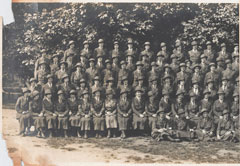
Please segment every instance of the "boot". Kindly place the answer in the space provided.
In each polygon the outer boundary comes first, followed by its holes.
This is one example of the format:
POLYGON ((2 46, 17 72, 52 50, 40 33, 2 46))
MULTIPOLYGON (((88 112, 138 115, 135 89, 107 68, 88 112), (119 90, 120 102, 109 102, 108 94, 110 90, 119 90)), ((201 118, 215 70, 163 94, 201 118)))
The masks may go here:
POLYGON ((53 137, 53 133, 52 129, 50 129, 49 134, 49 138, 52 138, 53 137))
POLYGON ((111 136, 111 132, 109 128, 108 131, 107 138, 110 138, 111 136))
POLYGON ((84 138, 87 139, 88 137, 87 131, 85 131, 84 134, 84 138))
POLYGON ((114 129, 112 129, 113 133, 113 138, 116 138, 116 130, 114 129))
POLYGON ((98 137, 101 138, 102 138, 102 132, 100 131, 98 131, 98 137))
POLYGON ((46 136, 43 130, 41 129, 40 128, 41 136, 42 138, 46 138, 46 136))
POLYGON ((41 138, 42 136, 40 129, 37 133, 36 137, 41 138))
POLYGON ((64 130, 64 137, 67 138, 68 138, 68 135, 67 130, 64 130))
POLYGON ((77 130, 77 134, 78 138, 81 138, 82 137, 80 133, 80 130, 77 130))
POLYGON ((126 137, 125 131, 123 129, 122 134, 122 138, 125 139, 126 137))
POLYGON ((96 133, 95 138, 99 138, 99 134, 97 130, 96 133))

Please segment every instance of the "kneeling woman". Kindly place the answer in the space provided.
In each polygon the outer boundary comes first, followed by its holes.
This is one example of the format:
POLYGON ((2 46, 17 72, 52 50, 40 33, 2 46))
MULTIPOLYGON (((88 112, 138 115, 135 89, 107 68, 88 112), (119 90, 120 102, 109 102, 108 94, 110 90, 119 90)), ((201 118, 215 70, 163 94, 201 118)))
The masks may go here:
POLYGON ((60 132, 64 131, 64 137, 68 137, 67 132, 67 131, 69 128, 68 118, 69 112, 67 102, 65 101, 64 94, 62 90, 59 90, 58 93, 58 99, 55 106, 55 111, 58 117, 58 130, 60 130, 60 132))
POLYGON ((89 98, 89 94, 88 90, 84 90, 82 94, 83 97, 81 102, 78 108, 78 110, 81 116, 80 125, 81 131, 84 131, 84 138, 88 138, 88 131, 90 131, 91 119, 91 106, 89 98))
POLYGON ((111 89, 107 89, 106 94, 106 99, 104 104, 106 121, 106 127, 108 131, 107 137, 110 138, 111 136, 112 131, 113 133, 113 137, 116 137, 117 121, 117 103, 116 99, 113 98, 114 94, 115 94, 113 90, 111 89))
POLYGON ((120 99, 117 106, 118 116, 119 129, 121 132, 121 138, 126 138, 126 130, 128 130, 130 125, 130 119, 132 111, 131 107, 131 103, 128 98, 128 91, 124 89, 122 89, 120 93, 120 99))
POLYGON ((57 128, 57 114, 54 113, 54 103, 52 101, 52 94, 50 89, 46 89, 45 92, 45 96, 43 100, 42 107, 42 113, 43 111, 45 118, 46 116, 47 127, 49 131, 49 137, 53 137, 54 130, 58 129, 57 128))
POLYGON ((37 137, 45 137, 45 135, 44 131, 43 131, 46 126, 45 117, 42 115, 44 115, 42 111, 42 103, 40 99, 39 92, 35 90, 36 91, 33 91, 32 95, 32 99, 29 104, 29 109, 31 116, 31 118, 36 130, 37 130, 37 137))
POLYGON ((76 96, 77 94, 78 93, 74 90, 71 90, 70 93, 70 97, 68 101, 69 114, 70 116, 69 120, 74 133, 75 135, 76 133, 78 137, 81 137, 80 132, 80 123, 81 117, 79 113, 78 114, 78 109, 79 103, 76 96))

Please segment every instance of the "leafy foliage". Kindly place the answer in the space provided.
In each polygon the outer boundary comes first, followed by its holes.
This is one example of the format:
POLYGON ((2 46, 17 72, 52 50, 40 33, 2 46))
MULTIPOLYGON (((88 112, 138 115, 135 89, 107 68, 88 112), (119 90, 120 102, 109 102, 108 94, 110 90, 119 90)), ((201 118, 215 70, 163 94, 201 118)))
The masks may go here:
POLYGON ((102 3, 61 3, 57 4, 23 4, 14 4, 16 23, 4 27, 4 50, 3 69, 4 73, 15 73, 24 78, 32 75, 34 62, 40 54, 42 49, 46 49, 48 54, 51 55, 58 51, 65 51, 67 42, 72 39, 77 43, 77 47, 81 50, 84 39, 89 41, 93 50, 97 45, 97 39, 104 38, 107 49, 112 49, 114 40, 118 40, 120 44, 120 49, 126 49, 126 42, 129 37, 133 38, 135 43, 135 47, 141 50, 142 46, 145 41, 151 41, 152 49, 156 52, 159 48, 159 43, 163 41, 172 49, 176 39, 180 39, 187 46, 191 41, 197 39, 202 46, 208 39, 217 45, 222 42, 229 44, 238 41, 238 4, 183 4, 161 3, 127 4, 120 3, 116 4, 102 3))

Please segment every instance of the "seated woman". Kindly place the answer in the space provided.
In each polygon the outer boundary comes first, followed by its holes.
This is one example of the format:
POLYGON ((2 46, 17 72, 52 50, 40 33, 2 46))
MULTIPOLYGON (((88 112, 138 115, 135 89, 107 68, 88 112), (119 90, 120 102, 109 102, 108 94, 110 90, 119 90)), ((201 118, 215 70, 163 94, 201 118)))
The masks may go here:
POLYGON ((120 99, 117 105, 117 110, 119 129, 121 132, 121 137, 122 139, 126 138, 126 130, 129 130, 130 124, 130 119, 132 115, 131 116, 132 111, 131 107, 131 103, 128 96, 128 90, 126 89, 122 89, 120 92, 120 99))
POLYGON ((96 133, 96 138, 101 138, 103 134, 105 127, 104 109, 104 102, 101 98, 101 89, 99 88, 93 88, 92 91, 93 97, 91 105, 91 110, 93 117, 93 122, 94 130, 96 133))
POLYGON ((69 117, 70 124, 72 128, 72 133, 73 131, 72 135, 73 135, 77 134, 78 137, 81 137, 80 132, 80 123, 81 117, 79 113, 78 114, 78 109, 79 103, 77 99, 77 92, 75 90, 71 90, 70 93, 70 98, 68 100, 68 106, 70 118, 69 117))
POLYGON ((46 124, 45 117, 42 115, 44 115, 42 111, 42 101, 41 103, 39 92, 36 90, 35 89, 32 93, 32 99, 29 104, 29 110, 31 115, 32 123, 34 124, 35 128, 36 131, 37 129, 37 137, 45 137, 44 128, 45 130, 46 124))
MULTIPOLYGON (((143 91, 141 87, 137 87, 135 90, 135 97, 133 99, 132 104, 133 118, 133 128, 136 132, 140 132, 141 130, 145 130, 146 128, 146 124, 147 118, 145 110, 145 103, 143 97, 142 98, 143 91)), ((136 133, 139 134, 141 133, 136 133)))
POLYGON ((54 111, 54 103, 52 101, 52 94, 50 89, 46 89, 45 92, 45 97, 43 98, 42 107, 42 112, 43 112, 45 117, 46 117, 47 128, 49 131, 49 135, 50 139, 52 136, 53 138, 54 132, 57 128, 57 115, 54 111))
POLYGON ((235 134, 234 126, 232 121, 229 117, 229 111, 226 109, 224 109, 222 115, 223 115, 223 119, 220 119, 218 123, 217 132, 217 139, 221 141, 235 141, 234 132, 235 134))
POLYGON ((146 103, 145 110, 148 117, 148 124, 150 128, 151 131, 156 128, 157 118, 157 113, 159 106, 159 104, 154 95, 153 91, 149 91, 148 93, 149 101, 146 103))
POLYGON ((185 109, 185 114, 187 122, 187 128, 189 132, 190 130, 190 138, 193 139, 195 138, 195 134, 194 133, 196 132, 194 132, 197 128, 199 117, 199 106, 197 102, 196 101, 196 95, 192 92, 190 92, 189 97, 190 95, 190 99, 189 103, 186 104, 185 109))
POLYGON ((19 135, 24 136, 28 134, 31 126, 31 116, 29 110, 29 90, 27 88, 23 88, 22 90, 23 92, 23 96, 20 96, 17 100, 15 108, 17 112, 16 119, 19 120, 20 128, 19 135))
POLYGON ((239 127, 240 125, 239 120, 240 122, 239 117, 239 95, 238 88, 234 91, 233 96, 234 100, 231 107, 231 118, 234 124, 235 132, 236 140, 237 138, 239 142, 240 140, 240 131, 239 127))
POLYGON ((89 93, 88 90, 84 90, 82 94, 82 100, 80 104, 79 105, 78 109, 80 116, 81 114, 80 127, 81 131, 84 131, 84 138, 88 139, 88 131, 90 131, 91 119, 91 105, 89 97, 89 93))
POLYGON ((67 102, 65 101, 64 92, 61 90, 59 90, 58 93, 58 99, 55 104, 55 114, 57 115, 58 119, 58 130, 60 130, 60 134, 63 130, 64 134, 64 137, 68 137, 67 130, 68 132, 69 126, 68 120, 69 116, 69 112, 67 102))
POLYGON ((107 89, 106 92, 106 98, 104 103, 105 115, 106 127, 108 132, 107 137, 108 138, 112 137, 111 136, 111 133, 113 133, 113 137, 116 137, 117 121, 117 103, 116 99, 113 98, 115 97, 113 97, 115 93, 114 92, 112 89, 107 89))
POLYGON ((214 140, 213 135, 214 137, 214 131, 215 129, 213 120, 210 118, 209 111, 208 109, 203 108, 200 113, 200 118, 198 122, 197 129, 196 131, 195 129, 195 132, 197 136, 197 138, 201 141, 212 141, 214 140))

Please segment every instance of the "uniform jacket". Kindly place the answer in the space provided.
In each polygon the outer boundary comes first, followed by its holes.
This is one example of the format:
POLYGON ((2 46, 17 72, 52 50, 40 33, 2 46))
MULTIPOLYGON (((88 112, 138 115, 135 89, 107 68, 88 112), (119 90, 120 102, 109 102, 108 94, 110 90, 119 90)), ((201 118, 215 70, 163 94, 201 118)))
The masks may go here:
POLYGON ((18 113, 22 113, 24 111, 29 111, 29 98, 27 97, 26 99, 24 96, 20 96, 22 97, 19 97, 16 103, 15 108, 18 113))
POLYGON ((117 105, 118 114, 122 114, 121 115, 125 114, 129 114, 130 115, 132 111, 131 107, 131 103, 128 98, 126 101, 120 99, 117 105))
POLYGON ((168 101, 168 103, 165 102, 163 98, 162 98, 159 103, 159 108, 158 112, 163 112, 168 115, 171 115, 172 113, 171 109, 171 105, 172 105, 170 101, 168 101))
POLYGON ((151 115, 156 114, 159 108, 159 104, 156 99, 153 103, 147 102, 145 106, 145 110, 148 115, 149 116, 153 116, 151 115))
POLYGON ((112 99, 110 100, 106 99, 104 103, 104 107, 106 111, 104 112, 110 112, 116 114, 117 102, 117 100, 116 99, 112 99))
POLYGON ((34 114, 40 114, 42 111, 42 104, 41 100, 36 101, 34 100, 33 100, 29 102, 29 111, 33 113, 34 114))
POLYGON ((44 113, 44 114, 48 115, 52 115, 54 112, 54 108, 55 110, 54 105, 54 104, 51 100, 50 102, 47 98, 44 98, 42 104, 42 110, 44 113))
POLYGON ((89 115, 91 115, 91 103, 89 101, 85 101, 84 103, 83 99, 79 105, 79 111, 82 116, 89 115))
POLYGON ((100 114, 103 115, 104 113, 104 101, 101 99, 100 98, 98 102, 94 97, 92 100, 91 106, 91 110, 93 114, 93 116, 96 116, 96 114, 100 114))
POLYGON ((228 104, 224 101, 222 103, 218 100, 216 100, 213 105, 213 115, 217 117, 222 116, 223 111, 224 109, 228 109, 229 111, 229 108, 228 104))
POLYGON ((74 100, 73 102, 69 97, 68 103, 67 101, 69 111, 73 112, 72 113, 72 115, 76 115, 78 111, 78 107, 79 103, 76 98, 75 102, 74 100))
POLYGON ((199 118, 197 129, 202 130, 208 131, 209 132, 213 132, 215 128, 214 125, 213 121, 211 120, 213 119, 207 118, 201 118, 200 120, 199 118))
POLYGON ((135 97, 132 102, 132 105, 131 106, 134 114, 139 115, 145 112, 145 103, 142 97, 139 101, 136 97, 135 97))
POLYGON ((67 116, 69 112, 68 106, 67 102, 63 100, 60 104, 59 100, 58 99, 55 105, 55 112, 58 116, 59 115, 67 116))
POLYGON ((200 57, 201 53, 197 50, 196 51, 190 50, 192 51, 188 51, 189 56, 190 60, 193 64, 199 63, 200 59, 200 57))

